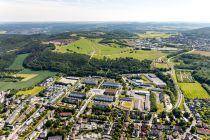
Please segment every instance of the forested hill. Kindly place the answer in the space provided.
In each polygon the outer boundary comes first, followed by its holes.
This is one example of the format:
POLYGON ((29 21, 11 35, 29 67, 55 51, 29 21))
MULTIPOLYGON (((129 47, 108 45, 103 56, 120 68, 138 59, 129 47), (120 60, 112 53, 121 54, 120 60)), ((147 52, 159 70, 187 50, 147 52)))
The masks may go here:
POLYGON ((119 74, 126 73, 132 73, 145 71, 149 71, 151 62, 150 60, 145 60, 141 61, 131 58, 120 58, 115 60, 107 59, 96 59, 94 58, 90 59, 90 56, 81 54, 73 53, 56 53, 49 50, 44 50, 46 51, 41 51, 31 54, 24 62, 24 66, 35 70, 49 70, 64 73, 70 75, 84 76, 95 75, 106 76, 114 78, 115 77, 119 74))
POLYGON ((183 32, 183 34, 191 37, 196 37, 199 38, 197 37, 202 38, 206 38, 210 39, 210 27, 206 27, 204 28, 196 29, 183 32))
POLYGON ((193 73, 194 78, 200 82, 201 83, 205 83, 210 84, 210 57, 198 55, 192 54, 185 54, 180 56, 175 60, 179 62, 175 67, 179 69, 187 69, 195 71, 193 73))

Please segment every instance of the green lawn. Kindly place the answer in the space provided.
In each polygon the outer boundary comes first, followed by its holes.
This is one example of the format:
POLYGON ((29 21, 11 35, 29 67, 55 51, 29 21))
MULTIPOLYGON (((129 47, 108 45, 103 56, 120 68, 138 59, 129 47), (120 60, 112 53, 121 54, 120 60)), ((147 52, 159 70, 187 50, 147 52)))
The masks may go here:
POLYGON ((203 99, 210 98, 210 97, 203 87, 202 88, 201 84, 196 81, 194 82, 196 83, 178 83, 178 84, 180 87, 183 93, 187 98, 192 99, 196 98, 203 99))
POLYGON ((100 39, 87 39, 83 38, 79 40, 72 43, 68 45, 62 46, 57 46, 56 50, 55 51, 63 53, 68 52, 72 53, 73 52, 90 55, 96 58, 102 59, 101 58, 105 57, 109 58, 114 59, 122 57, 123 58, 128 57, 132 57, 141 60, 145 59, 149 59, 151 60, 156 59, 162 56, 165 56, 166 54, 159 51, 148 51, 136 50, 136 51, 131 48, 121 48, 117 46, 119 45, 113 44, 109 45, 101 44, 99 43, 100 39))
POLYGON ((0 80, 0 91, 4 90, 13 89, 19 89, 28 88, 32 86, 34 86, 39 83, 45 79, 50 76, 52 76, 56 74, 55 72, 43 71, 33 71, 29 69, 25 69, 18 73, 19 74, 34 74, 38 75, 26 81, 14 82, 1 82, 0 80))
POLYGON ((12 65, 10 65, 9 69, 23 69, 24 67, 23 66, 23 62, 25 59, 29 54, 21 54, 19 55, 18 55, 12 65))

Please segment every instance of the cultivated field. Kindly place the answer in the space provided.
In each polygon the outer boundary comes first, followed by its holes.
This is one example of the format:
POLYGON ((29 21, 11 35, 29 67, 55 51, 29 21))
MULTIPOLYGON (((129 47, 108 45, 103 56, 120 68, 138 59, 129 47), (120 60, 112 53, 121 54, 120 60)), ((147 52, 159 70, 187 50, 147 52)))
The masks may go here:
POLYGON ((194 81, 193 77, 192 76, 190 71, 177 70, 176 73, 177 81, 181 83, 193 83, 194 81))
POLYGON ((192 54, 198 54, 206 56, 210 56, 210 52, 205 51, 201 51, 195 50, 197 51, 193 51, 192 54))
POLYGON ((43 90, 44 90, 44 87, 35 86, 33 89, 27 90, 18 91, 17 94, 18 95, 32 96, 36 95, 37 94, 43 90))
POLYGON ((10 65, 9 69, 23 69, 24 67, 23 68, 23 63, 24 59, 29 55, 27 54, 21 54, 20 56, 19 54, 15 60, 12 65, 10 65))
POLYGON ((37 76, 39 74, 16 74, 13 76, 20 77, 25 78, 20 81, 27 81, 37 76))
POLYGON ((178 83, 178 84, 180 87, 185 96, 190 99, 194 99, 196 98, 203 99, 210 98, 210 97, 203 87, 202 88, 201 84, 196 81, 193 83, 178 83))
POLYGON ((154 65, 154 68, 162 68, 169 69, 169 67, 167 63, 154 63, 153 67, 154 65))
POLYGON ((27 69, 25 69, 20 72, 17 74, 22 74, 27 75, 25 74, 32 75, 38 75, 32 78, 27 80, 28 81, 12 82, 4 82, 0 81, 0 91, 11 89, 19 89, 28 88, 32 86, 34 86, 42 81, 48 77, 52 76, 56 74, 55 72, 43 71, 34 71, 27 69))
POLYGON ((99 41, 101 40, 97 39, 92 40, 88 39, 84 39, 84 38, 67 45, 63 46, 57 46, 56 50, 55 51, 63 53, 67 52, 71 53, 76 52, 78 53, 90 55, 90 56, 101 59, 105 57, 112 59, 120 58, 121 57, 123 58, 128 57, 132 57, 136 59, 142 60, 145 59, 149 59, 151 60, 156 59, 162 56, 164 56, 168 53, 163 53, 160 51, 148 51, 134 50, 130 48, 120 48, 118 45, 114 44, 108 45, 100 44, 99 41))
POLYGON ((145 32, 147 33, 139 34, 138 35, 140 39, 146 39, 159 38, 168 38, 172 36, 171 34, 160 32, 145 32))

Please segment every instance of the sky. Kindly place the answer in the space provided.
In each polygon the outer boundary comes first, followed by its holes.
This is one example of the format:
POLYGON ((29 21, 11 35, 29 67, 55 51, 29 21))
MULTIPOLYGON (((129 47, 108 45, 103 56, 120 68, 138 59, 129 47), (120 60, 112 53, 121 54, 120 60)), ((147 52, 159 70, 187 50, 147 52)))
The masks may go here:
POLYGON ((28 21, 33 22, 40 22, 63 21, 69 22, 82 21, 121 21, 154 22, 210 22, 210 0, 0 0, 0 22, 13 22, 11 21, 22 22, 28 21))

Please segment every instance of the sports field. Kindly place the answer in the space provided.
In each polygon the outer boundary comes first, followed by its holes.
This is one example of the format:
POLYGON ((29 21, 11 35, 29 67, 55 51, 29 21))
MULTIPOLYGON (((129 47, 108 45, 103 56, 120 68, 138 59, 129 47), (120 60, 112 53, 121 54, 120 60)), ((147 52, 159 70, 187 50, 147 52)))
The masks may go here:
POLYGON ((52 76, 56 74, 55 72, 43 71, 33 71, 29 69, 25 69, 20 72, 17 74, 32 75, 38 75, 34 77, 27 80, 28 81, 12 82, 1 82, 0 80, 0 91, 4 90, 13 89, 19 89, 28 88, 32 86, 34 86, 39 83, 41 82, 48 77, 52 76))
POLYGON ((190 71, 178 70, 176 71, 176 75, 178 82, 185 83, 193 83, 194 81, 193 77, 192 76, 190 71))
POLYGON ((151 60, 159 58, 159 57, 167 55, 167 53, 163 53, 160 51, 150 51, 134 50, 131 48, 121 48, 117 46, 119 45, 109 45, 101 44, 99 43, 100 39, 94 39, 94 40, 82 38, 82 39, 79 40, 72 43, 68 45, 62 46, 57 46, 56 50, 55 51, 63 53, 67 52, 72 53, 74 52, 84 54, 90 55, 92 57, 98 58, 100 59, 105 57, 113 59, 123 57, 121 58, 130 57, 141 60, 145 59, 149 59, 151 60))
POLYGON ((43 90, 44 90, 44 87, 36 86, 32 89, 28 90, 26 90, 18 91, 17 94, 18 95, 33 96, 37 94, 43 90))
POLYGON ((19 54, 15 60, 12 65, 10 65, 9 69, 23 69, 24 67, 23 68, 23 63, 24 59, 30 54, 21 54, 20 56, 19 54))
POLYGON ((187 98, 191 99, 200 98, 198 99, 203 99, 210 98, 210 97, 203 87, 202 88, 201 84, 196 81, 193 83, 178 83, 178 84, 180 87, 183 93, 187 98))
POLYGON ((168 38, 172 36, 172 35, 167 33, 161 32, 157 32, 147 31, 149 32, 138 34, 138 35, 140 39, 145 39, 160 38, 168 38))

